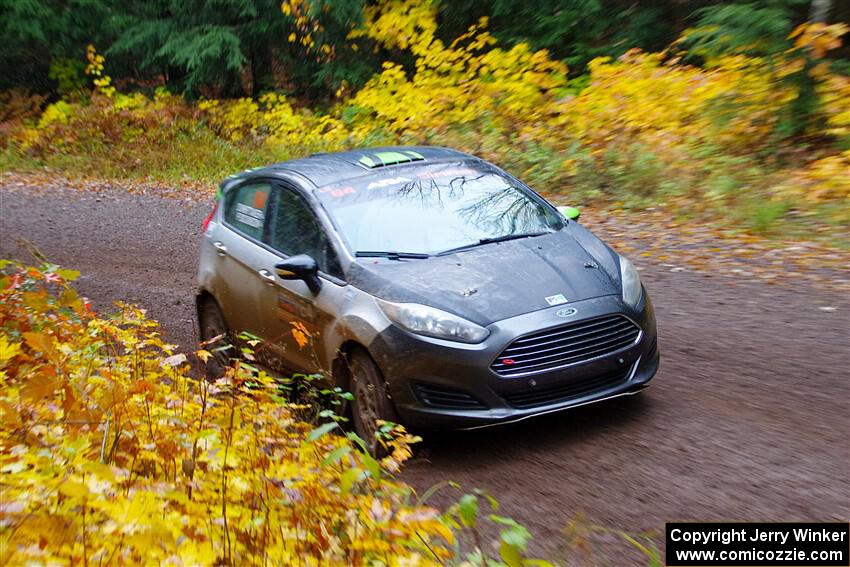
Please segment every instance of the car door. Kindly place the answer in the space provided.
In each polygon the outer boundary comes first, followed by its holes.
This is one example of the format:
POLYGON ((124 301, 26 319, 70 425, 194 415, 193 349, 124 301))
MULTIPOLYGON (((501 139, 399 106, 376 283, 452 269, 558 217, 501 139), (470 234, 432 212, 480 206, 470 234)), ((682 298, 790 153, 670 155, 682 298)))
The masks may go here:
POLYGON ((228 191, 224 198, 223 221, 211 235, 212 245, 216 252, 216 272, 220 274, 217 296, 229 326, 235 332, 247 331, 262 337, 264 333, 261 323, 260 306, 265 290, 265 280, 260 272, 264 269, 267 257, 263 244, 267 208, 271 194, 272 186, 270 182, 250 180, 228 191))
POLYGON ((282 184, 275 187, 270 207, 266 241, 273 253, 265 267, 274 275, 274 265, 288 257, 300 254, 307 254, 316 260, 323 286, 318 294, 314 294, 302 280, 283 280, 276 277, 268 282, 262 306, 267 336, 273 337, 272 346, 290 369, 311 372, 327 372, 322 354, 323 339, 328 326, 333 322, 335 307, 341 303, 345 285, 337 253, 330 242, 323 226, 304 197, 294 188, 282 184))

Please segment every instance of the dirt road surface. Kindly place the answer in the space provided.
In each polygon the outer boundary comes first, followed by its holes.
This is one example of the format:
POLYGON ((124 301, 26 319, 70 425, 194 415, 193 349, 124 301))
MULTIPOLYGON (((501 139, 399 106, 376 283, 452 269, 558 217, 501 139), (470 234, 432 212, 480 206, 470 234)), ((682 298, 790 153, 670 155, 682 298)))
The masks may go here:
MULTIPOLYGON (((677 271, 637 259, 658 314, 662 368, 650 389, 639 396, 478 432, 430 434, 402 476, 420 490, 450 478, 468 489, 479 487, 502 501, 500 512, 525 524, 535 536, 534 552, 564 558, 563 528, 568 521, 583 516, 586 522, 635 533, 649 532, 661 541, 665 520, 850 520, 850 302, 844 294, 816 289, 807 284, 772 285, 703 273, 677 271)), ((190 349, 194 343, 193 300, 200 223, 210 208, 209 202, 128 193, 120 188, 85 193, 48 185, 37 191, 0 185, 0 256, 32 261, 28 251, 33 246, 54 262, 83 272, 77 287, 100 309, 108 309, 115 299, 140 304, 162 323, 168 339, 190 349)), ((584 563, 629 564, 637 558, 626 544, 608 542, 584 563)), ((450 490, 438 492, 434 502, 443 505, 457 495, 450 490)))

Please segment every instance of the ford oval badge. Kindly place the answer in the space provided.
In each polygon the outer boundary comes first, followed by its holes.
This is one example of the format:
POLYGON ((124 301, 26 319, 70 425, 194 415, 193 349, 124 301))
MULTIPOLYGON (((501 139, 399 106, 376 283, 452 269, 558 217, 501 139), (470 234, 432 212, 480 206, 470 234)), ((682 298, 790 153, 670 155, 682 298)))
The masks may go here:
POLYGON ((565 308, 557 311, 556 314, 559 317, 564 318, 569 317, 577 313, 577 309, 573 308, 565 308))

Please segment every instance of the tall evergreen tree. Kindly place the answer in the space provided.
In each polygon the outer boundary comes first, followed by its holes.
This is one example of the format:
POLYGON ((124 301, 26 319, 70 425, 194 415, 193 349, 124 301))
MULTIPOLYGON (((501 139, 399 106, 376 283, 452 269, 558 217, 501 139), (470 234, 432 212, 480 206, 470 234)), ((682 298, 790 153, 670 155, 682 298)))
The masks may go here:
POLYGON ((22 86, 41 92, 48 92, 57 90, 57 81, 51 78, 51 67, 56 68, 75 61, 80 62, 84 59, 86 45, 90 42, 108 41, 108 33, 102 24, 110 18, 109 8, 105 0, 0 0, 0 33, 4 39, 4 47, 0 52, 0 90, 22 86))

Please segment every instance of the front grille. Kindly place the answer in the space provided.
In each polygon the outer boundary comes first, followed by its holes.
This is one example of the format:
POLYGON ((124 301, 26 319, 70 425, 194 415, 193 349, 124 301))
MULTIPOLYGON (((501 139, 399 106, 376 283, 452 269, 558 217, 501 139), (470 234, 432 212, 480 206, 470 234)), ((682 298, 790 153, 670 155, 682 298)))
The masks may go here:
POLYGON ((429 384, 414 384, 413 387, 415 393, 420 402, 427 406, 437 408, 447 409, 472 410, 479 410, 488 409, 485 405, 470 394, 462 390, 439 385, 429 384))
POLYGON ((500 354, 490 367, 499 375, 507 377, 539 372, 581 362, 612 353, 634 343, 640 335, 640 328, 629 319, 618 314, 587 320, 542 331, 517 339, 500 354))
POLYGON ((566 401, 587 395, 597 391, 603 391, 623 382, 629 377, 631 367, 627 369, 581 379, 569 383, 546 387, 540 387, 503 395, 504 399, 513 407, 523 409, 566 401))

